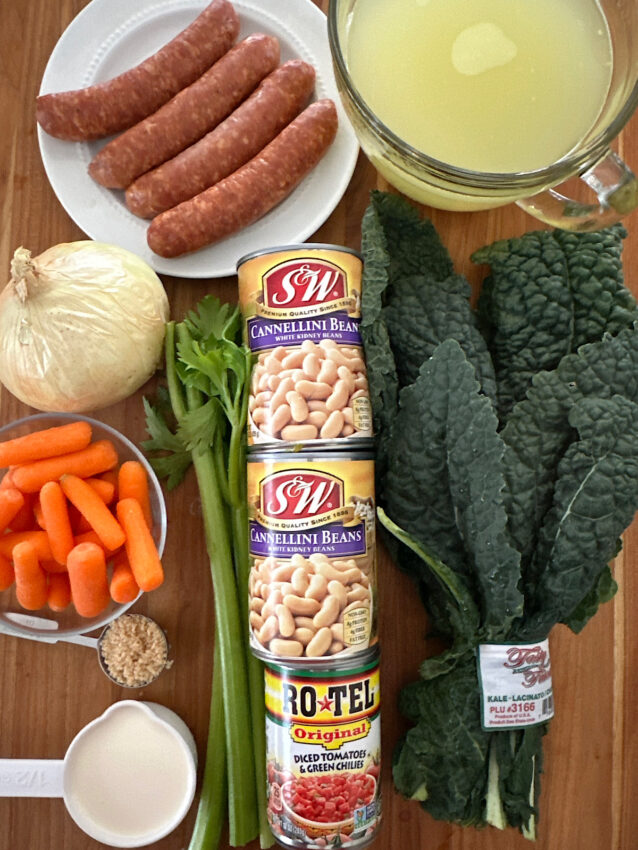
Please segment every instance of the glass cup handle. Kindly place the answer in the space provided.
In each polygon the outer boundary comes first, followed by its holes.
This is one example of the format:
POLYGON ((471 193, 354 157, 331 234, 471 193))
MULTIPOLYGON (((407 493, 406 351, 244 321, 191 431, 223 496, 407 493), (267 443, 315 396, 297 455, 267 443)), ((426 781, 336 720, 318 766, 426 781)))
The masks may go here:
POLYGON ((515 202, 535 218, 559 228, 572 231, 594 231, 610 226, 638 207, 638 180, 621 158, 612 150, 605 157, 585 172, 579 176, 598 196, 598 204, 581 203, 565 197, 554 189, 549 189, 531 197, 515 202))
POLYGON ((0 759, 0 797, 35 797, 58 798, 63 797, 63 775, 64 761, 52 759, 39 760, 35 759, 0 759))

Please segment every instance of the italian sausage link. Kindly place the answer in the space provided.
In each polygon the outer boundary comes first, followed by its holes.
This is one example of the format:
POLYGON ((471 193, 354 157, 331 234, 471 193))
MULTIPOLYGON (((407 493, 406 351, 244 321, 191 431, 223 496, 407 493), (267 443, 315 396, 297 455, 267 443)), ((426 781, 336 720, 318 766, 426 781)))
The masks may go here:
POLYGON ((297 116, 308 100, 314 86, 315 72, 312 66, 297 58, 285 63, 267 76, 249 98, 211 132, 170 160, 135 180, 126 192, 125 199, 130 211, 143 218, 150 218, 198 194, 230 174, 254 156, 297 116))
POLYGON ((256 34, 248 37, 232 48, 196 81, 179 93, 154 113, 105 145, 89 164, 89 174, 100 184, 110 188, 126 188, 140 175, 171 158, 198 140, 215 127, 232 112, 279 63, 279 44, 276 38, 263 34, 256 34))
POLYGON ((78 141, 101 138, 126 129, 150 115, 185 87, 197 80, 205 71, 231 48, 239 33, 239 18, 231 3, 226 0, 214 0, 191 24, 158 51, 136 66, 109 80, 83 89, 40 95, 36 102, 36 118, 41 127, 52 136, 65 140, 78 141))
POLYGON ((255 157, 223 180, 191 199, 162 213, 151 222, 147 232, 147 240, 150 248, 159 255, 165 257, 179 256, 220 240, 257 220, 286 198, 323 157, 336 135, 338 123, 336 108, 331 99, 323 99, 310 105, 255 157))

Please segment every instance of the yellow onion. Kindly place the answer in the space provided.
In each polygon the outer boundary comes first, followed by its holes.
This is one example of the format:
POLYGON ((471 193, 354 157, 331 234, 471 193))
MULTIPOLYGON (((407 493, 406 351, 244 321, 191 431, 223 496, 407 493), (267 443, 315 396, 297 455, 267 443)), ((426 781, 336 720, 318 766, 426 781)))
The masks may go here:
POLYGON ((11 265, 11 279, 0 295, 0 382, 21 401, 39 410, 81 412, 95 410, 120 401, 135 392, 154 372, 161 356, 166 323, 169 317, 168 299, 160 279, 146 263, 134 254, 117 246, 87 240, 55 245, 34 259, 24 247, 16 249, 11 265))

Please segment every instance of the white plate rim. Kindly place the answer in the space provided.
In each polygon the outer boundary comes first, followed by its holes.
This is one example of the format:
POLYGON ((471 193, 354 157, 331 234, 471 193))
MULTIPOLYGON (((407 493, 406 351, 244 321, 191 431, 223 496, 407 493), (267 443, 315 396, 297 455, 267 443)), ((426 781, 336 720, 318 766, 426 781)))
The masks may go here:
MULTIPOLYGON (((346 191, 357 162, 359 147, 354 131, 343 108, 333 74, 325 14, 310 0, 232 0, 241 20, 240 39, 255 31, 273 32, 279 37, 282 49, 281 61, 297 56, 314 65, 317 75, 316 98, 330 97, 337 107, 339 122, 337 137, 322 160, 289 197, 259 221, 223 241, 179 258, 165 259, 152 252, 146 242, 147 223, 126 210, 121 193, 101 187, 89 177, 87 169, 92 156, 106 142, 66 142, 50 136, 37 126, 38 139, 44 170, 58 200, 69 216, 87 236, 97 241, 114 243, 131 250, 143 259, 159 274, 196 279, 227 277, 235 274, 237 260, 248 253, 279 245, 305 242, 330 216, 346 191)), ((40 93, 65 90, 90 85, 124 69, 119 67, 106 76, 102 69, 126 38, 132 39, 143 52, 129 64, 133 65, 164 42, 143 44, 136 36, 135 28, 153 21, 160 25, 172 14, 181 20, 175 32, 183 28, 207 5, 206 0, 142 0, 131 10, 130 0, 92 0, 71 22, 60 37, 50 56, 42 78, 40 93)))

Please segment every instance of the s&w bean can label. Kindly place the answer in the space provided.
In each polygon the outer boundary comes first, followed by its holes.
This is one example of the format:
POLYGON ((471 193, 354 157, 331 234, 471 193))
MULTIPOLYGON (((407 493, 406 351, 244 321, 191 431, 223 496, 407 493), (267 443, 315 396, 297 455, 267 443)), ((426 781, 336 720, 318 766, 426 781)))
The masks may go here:
POLYGON ((377 639, 374 473, 373 461, 368 454, 324 455, 311 456, 303 453, 265 454, 248 456, 248 492, 251 570, 249 580, 250 631, 252 652, 266 660, 303 659, 315 663, 363 652, 377 639))
POLYGON ((357 667, 321 672, 267 664, 265 673, 268 800, 268 817, 275 839, 285 846, 297 848, 361 847, 373 840, 381 815, 380 778, 381 743, 379 670, 378 653, 373 651, 357 667))
POLYGON ((239 300, 244 319, 247 344, 256 357, 252 375, 248 421, 248 445, 278 447, 301 443, 310 447, 324 441, 348 444, 372 437, 372 421, 366 368, 360 332, 362 259, 356 252, 336 246, 305 244, 266 251, 243 258, 238 262, 239 300))

